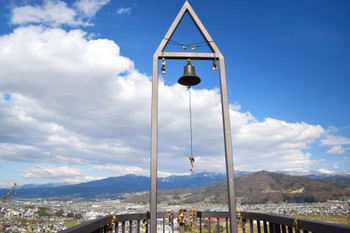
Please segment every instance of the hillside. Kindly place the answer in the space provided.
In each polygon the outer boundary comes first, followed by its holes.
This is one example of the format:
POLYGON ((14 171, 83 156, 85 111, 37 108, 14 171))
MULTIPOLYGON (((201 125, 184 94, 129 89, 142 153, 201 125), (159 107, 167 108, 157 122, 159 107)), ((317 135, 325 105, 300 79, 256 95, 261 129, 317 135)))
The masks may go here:
MULTIPOLYGON (((235 179, 235 189, 237 201, 243 204, 264 203, 297 202, 321 202, 329 200, 341 200, 345 198, 350 198, 350 185, 343 185, 323 180, 311 179, 306 177, 292 176, 284 174, 264 171, 260 171, 252 174, 243 175, 235 179)), ((158 190, 158 202, 181 203, 195 203, 199 202, 220 203, 227 203, 227 190, 225 182, 213 184, 196 189, 179 189, 168 191, 158 190)), ((146 202, 150 199, 147 194, 129 198, 124 202, 146 202)))
POLYGON ((283 202, 310 202, 332 200, 338 200, 346 197, 350 197, 350 185, 339 184, 323 180, 311 179, 301 176, 292 176, 279 173, 275 173, 264 171, 263 171, 237 178, 236 183, 236 192, 242 203, 265 203, 270 202, 274 203, 283 202))

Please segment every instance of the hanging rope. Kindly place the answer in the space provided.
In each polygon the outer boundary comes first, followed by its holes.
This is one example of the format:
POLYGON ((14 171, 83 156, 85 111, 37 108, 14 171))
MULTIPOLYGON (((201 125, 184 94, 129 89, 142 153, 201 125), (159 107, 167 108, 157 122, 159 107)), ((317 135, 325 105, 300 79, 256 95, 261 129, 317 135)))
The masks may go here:
POLYGON ((190 123, 190 144, 191 142, 190 153, 191 151, 189 159, 191 164, 191 168, 190 170, 192 173, 194 166, 194 160, 195 162, 193 155, 193 144, 192 127, 192 118, 191 101, 191 88, 192 87, 188 86, 189 96, 189 107, 190 123))
POLYGON ((191 146, 190 150, 191 148, 191 156, 193 156, 193 144, 192 140, 193 142, 192 129, 192 117, 191 102, 191 90, 190 86, 188 87, 189 93, 189 107, 190 123, 190 134, 191 146))

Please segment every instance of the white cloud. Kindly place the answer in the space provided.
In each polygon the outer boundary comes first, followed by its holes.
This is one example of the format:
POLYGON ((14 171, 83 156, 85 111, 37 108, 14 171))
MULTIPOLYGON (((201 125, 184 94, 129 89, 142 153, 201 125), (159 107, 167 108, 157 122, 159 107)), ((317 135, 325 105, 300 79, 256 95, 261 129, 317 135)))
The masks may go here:
POLYGON ((29 23, 33 23, 42 24, 53 26, 59 26, 64 24, 73 26, 82 25, 89 25, 83 22, 77 15, 74 9, 68 7, 66 3, 62 1, 58 0, 47 0, 43 1, 42 5, 27 5, 19 7, 14 7, 12 10, 11 24, 17 24, 24 25, 29 23))
POLYGON ((76 2, 75 1, 74 5, 79 11, 83 12, 85 16, 90 17, 94 17, 98 10, 100 10, 102 7, 110 2, 110 0, 80 0, 76 2))
POLYGON ((344 148, 343 145, 350 145, 350 139, 344 137, 331 135, 327 135, 326 139, 319 140, 321 141, 320 147, 321 146, 332 146, 331 149, 326 152, 328 154, 342 154, 349 150, 350 148, 344 148))
POLYGON ((336 172, 325 169, 319 169, 318 171, 322 173, 329 174, 333 174, 336 172))
POLYGON ((342 145, 348 145, 350 144, 350 140, 349 138, 341 137, 342 136, 327 135, 327 138, 319 141, 321 141, 321 146, 325 146, 342 145))
MULTIPOLYGON (((83 163, 91 159, 96 160, 106 158, 119 161, 121 157, 115 157, 115 153, 138 154, 137 150, 125 144, 124 139, 118 139, 121 134, 130 137, 136 129, 146 129, 147 121, 137 125, 132 124, 135 119, 144 120, 143 115, 134 114, 124 115, 117 114, 130 111, 130 105, 123 105, 123 100, 128 99, 133 108, 139 106, 139 110, 144 111, 148 105, 147 100, 149 95, 148 78, 134 71, 132 61, 119 55, 119 47, 112 41, 99 39, 87 41, 84 37, 84 33, 80 30, 74 30, 67 32, 61 29, 49 29, 39 26, 30 26, 17 29, 11 34, 0 38, 0 57, 2 73, 0 80, 1 92, 5 89, 12 95, 10 102, 2 101, 0 107, 1 122, 3 129, 0 134, 9 141, 11 146, 0 144, 7 149, 2 151, 0 159, 5 160, 10 159, 10 154, 22 151, 23 146, 30 146, 35 152, 27 151, 27 162, 34 161, 44 155, 47 160, 61 159, 67 157, 83 163), (136 92, 138 88, 127 90, 124 86, 135 82, 145 91, 136 92), (118 77, 118 74, 129 72, 125 77, 118 77), (138 102, 140 96, 143 101, 138 102)), ((134 144, 139 138, 134 137, 134 144)))
POLYGON ((270 170, 288 170, 302 168, 306 168, 315 163, 311 159, 311 154, 303 152, 303 150, 308 148, 308 145, 317 139, 325 133, 325 130, 319 125, 315 126, 304 123, 287 123, 287 122, 275 119, 268 118, 261 122, 253 122, 242 125, 239 129, 239 131, 232 131, 233 137, 235 160, 236 158, 238 170, 259 170, 263 169, 270 170), (252 163, 249 161, 255 161, 252 163))
POLYGON ((92 177, 84 174, 84 173, 81 169, 73 167, 63 166, 57 167, 51 166, 47 166, 38 165, 25 169, 23 169, 19 170, 21 176, 27 179, 46 180, 58 180, 59 182, 70 183, 77 183, 90 181, 98 179, 102 179, 106 177, 92 177))
POLYGON ((334 145, 336 146, 332 146, 330 150, 326 151, 327 154, 342 154, 346 152, 346 151, 350 149, 350 148, 345 148, 341 145, 334 145))
POLYGON ((50 166, 46 167, 42 166, 37 166, 24 171, 23 170, 24 174, 20 175, 26 178, 43 178, 45 179, 58 178, 67 177, 65 178, 79 176, 83 175, 81 169, 64 166, 60 167, 54 167, 50 166))
POLYGON ((73 4, 74 8, 68 6, 66 2, 59 0, 43 0, 41 4, 31 5, 26 5, 12 8, 12 13, 10 21, 13 24, 25 25, 30 24, 41 24, 49 26, 58 27, 62 25, 77 26, 92 26, 89 20, 96 15, 96 14, 102 7, 110 2, 110 0, 78 0, 73 4))
POLYGON ((116 13, 119 15, 124 14, 129 14, 130 16, 131 12, 131 8, 130 7, 126 8, 122 7, 118 9, 117 9, 116 13))

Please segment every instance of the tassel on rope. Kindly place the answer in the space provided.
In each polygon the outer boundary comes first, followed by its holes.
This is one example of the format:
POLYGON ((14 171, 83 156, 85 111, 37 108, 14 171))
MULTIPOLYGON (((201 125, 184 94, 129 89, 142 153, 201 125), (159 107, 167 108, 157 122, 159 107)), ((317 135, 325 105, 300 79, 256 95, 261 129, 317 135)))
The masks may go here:
POLYGON ((189 158, 191 165, 190 171, 193 172, 194 168, 194 162, 195 160, 193 156, 193 142, 191 141, 193 141, 192 137, 193 139, 192 132, 192 117, 191 100, 191 89, 189 85, 188 89, 189 93, 189 106, 190 122, 190 134, 191 146, 190 150, 191 148, 191 154, 189 158))
POLYGON ((194 168, 194 164, 195 160, 193 156, 190 156, 189 159, 191 164, 191 168, 190 171, 192 172, 194 168))

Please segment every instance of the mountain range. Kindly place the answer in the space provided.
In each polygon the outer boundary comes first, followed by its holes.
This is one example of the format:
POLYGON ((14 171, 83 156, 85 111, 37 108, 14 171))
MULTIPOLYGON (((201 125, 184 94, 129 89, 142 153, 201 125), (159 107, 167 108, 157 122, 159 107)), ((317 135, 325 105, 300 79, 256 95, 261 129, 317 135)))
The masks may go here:
MULTIPOLYGON (((255 194, 261 192, 256 197, 258 199, 267 196, 277 196, 277 190, 281 190, 278 195, 281 201, 288 200, 289 196, 288 192, 291 192, 302 188, 303 184, 316 183, 319 187, 323 186, 316 182, 325 182, 329 186, 325 186, 328 191, 337 190, 336 193, 328 192, 334 195, 341 193, 338 189, 338 185, 345 185, 342 189, 349 188, 346 184, 350 184, 350 177, 345 175, 343 176, 318 176, 314 173, 311 179, 305 176, 301 177, 288 175, 280 173, 267 173, 235 172, 236 181, 235 182, 237 196, 250 196, 255 197, 255 194), (271 174, 267 177, 275 177, 274 182, 270 182, 267 189, 257 188, 264 183, 261 179, 263 173, 266 179, 266 173, 271 174), (263 189, 266 194, 261 194, 263 189), (246 180, 245 182, 240 181, 243 179, 246 180), (253 177, 246 181, 249 177, 253 177), (327 179, 331 181, 324 181, 327 179)), ((126 176, 114 177, 83 183, 71 185, 57 184, 35 185, 26 185, 15 189, 18 191, 17 197, 30 198, 42 198, 67 196, 88 197, 107 194, 129 193, 149 191, 150 187, 150 177, 131 175, 124 175, 126 176)), ((216 199, 226 199, 220 196, 225 193, 226 178, 226 174, 203 172, 201 173, 193 173, 187 176, 171 176, 164 178, 158 178, 157 186, 159 190, 165 190, 188 189, 195 193, 201 192, 212 189, 216 192, 213 187, 217 186, 222 187, 221 194, 216 194, 216 199)), ((0 193, 7 193, 9 189, 0 189, 0 193)), ((201 199, 193 196, 186 201, 201 199)), ((322 198, 315 194, 313 196, 315 200, 322 198)), ((302 201, 307 197, 300 197, 302 201)), ((304 187, 305 193, 308 187, 304 187)), ((249 200, 244 200, 244 202, 249 202, 249 200)))
MULTIPOLYGON (((84 197, 88 196, 99 195, 107 193, 131 193, 136 192, 149 191, 150 187, 150 179, 149 177, 133 175, 124 175, 126 176, 114 177, 110 177, 105 179, 70 185, 49 184, 41 185, 27 185, 19 187, 15 190, 18 191, 17 197, 30 198, 43 198, 59 196, 67 196, 71 195, 84 197)), ((183 188, 183 187, 190 188, 197 188, 219 182, 222 182, 226 180, 226 175, 221 173, 209 173, 203 172, 201 173, 194 173, 190 175, 178 176, 171 176, 164 178, 158 178, 157 186, 159 190, 183 188)), ((0 189, 0 193, 7 193, 9 189, 0 189)), ((237 173, 237 175, 245 174, 244 173, 237 173)))

